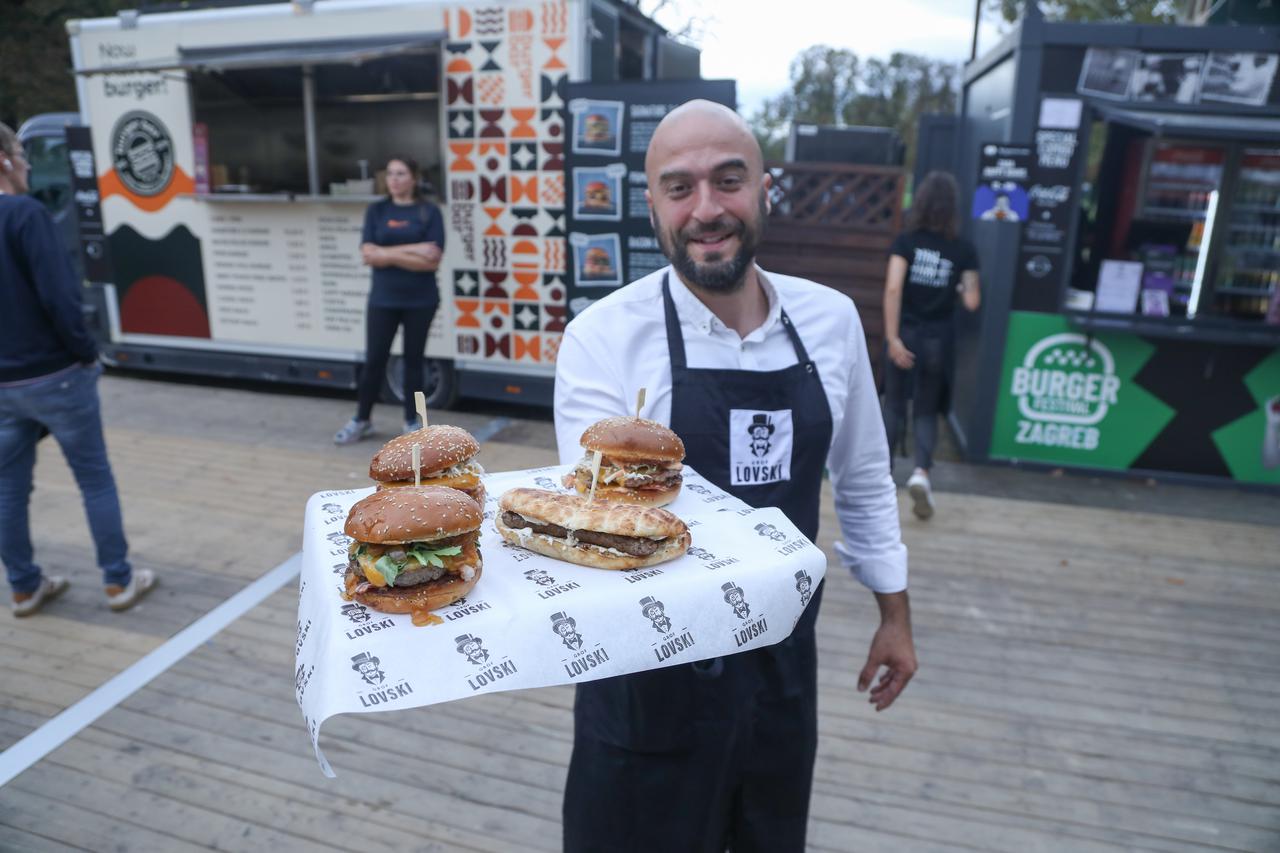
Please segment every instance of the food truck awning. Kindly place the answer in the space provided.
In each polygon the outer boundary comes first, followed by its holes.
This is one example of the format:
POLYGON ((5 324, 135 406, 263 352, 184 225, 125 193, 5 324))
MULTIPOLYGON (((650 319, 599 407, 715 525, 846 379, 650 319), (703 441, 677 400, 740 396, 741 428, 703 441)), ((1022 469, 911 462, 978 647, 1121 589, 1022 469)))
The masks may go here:
POLYGON ((1171 112, 1129 109, 1098 104, 1097 110, 1105 120, 1143 130, 1159 136, 1188 136, 1233 139, 1280 139, 1280 118, 1264 116, 1171 112))
POLYGON ((368 60, 415 51, 440 44, 447 37, 443 31, 389 37, 283 42, 246 45, 207 46, 187 48, 179 46, 177 58, 79 69, 78 74, 159 72, 169 70, 201 70, 210 71, 307 65, 358 64, 368 60))

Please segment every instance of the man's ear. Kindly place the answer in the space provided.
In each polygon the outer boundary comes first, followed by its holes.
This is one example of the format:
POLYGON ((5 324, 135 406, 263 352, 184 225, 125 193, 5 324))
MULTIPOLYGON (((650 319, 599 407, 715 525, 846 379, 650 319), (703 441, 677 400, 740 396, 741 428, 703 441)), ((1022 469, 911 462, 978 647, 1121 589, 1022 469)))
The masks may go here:
POLYGON ((765 171, 762 176, 762 185, 765 201, 766 214, 771 214, 772 208, 771 197, 769 191, 772 186, 772 176, 770 172, 765 171))

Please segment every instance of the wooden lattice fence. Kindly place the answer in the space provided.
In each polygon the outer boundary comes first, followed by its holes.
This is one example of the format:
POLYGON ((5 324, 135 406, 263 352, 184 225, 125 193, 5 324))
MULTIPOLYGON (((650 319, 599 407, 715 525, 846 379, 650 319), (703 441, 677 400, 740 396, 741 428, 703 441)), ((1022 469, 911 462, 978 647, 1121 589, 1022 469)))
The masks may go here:
POLYGON ((905 172, 899 167, 821 163, 776 163, 767 166, 773 178, 771 219, 757 256, 764 269, 815 280, 851 296, 859 310, 878 377, 883 344, 882 298, 888 248, 901 229, 905 172))

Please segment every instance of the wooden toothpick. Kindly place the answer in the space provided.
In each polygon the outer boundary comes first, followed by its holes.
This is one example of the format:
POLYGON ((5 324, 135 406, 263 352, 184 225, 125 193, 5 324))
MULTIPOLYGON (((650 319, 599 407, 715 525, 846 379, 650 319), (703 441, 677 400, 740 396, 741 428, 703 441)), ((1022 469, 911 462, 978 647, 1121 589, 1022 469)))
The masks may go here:
POLYGON ((428 419, 425 395, 421 390, 414 392, 416 410, 420 419, 422 428, 428 427, 428 419))
POLYGON ((636 405, 636 419, 640 418, 640 413, 645 401, 646 395, 646 387, 642 387, 638 390, 636 405))
POLYGON ((415 486, 421 486, 421 446, 416 443, 412 445, 412 464, 414 472, 414 478, 415 486))
POLYGON ((596 450, 593 455, 592 470, 592 482, 589 496, 589 500, 594 501, 594 497, 596 490, 602 459, 602 451, 596 450))

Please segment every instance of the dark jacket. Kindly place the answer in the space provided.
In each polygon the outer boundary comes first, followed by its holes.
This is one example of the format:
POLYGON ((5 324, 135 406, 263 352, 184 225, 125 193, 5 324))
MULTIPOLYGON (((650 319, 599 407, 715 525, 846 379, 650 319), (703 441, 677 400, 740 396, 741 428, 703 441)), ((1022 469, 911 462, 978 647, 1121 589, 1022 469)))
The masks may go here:
POLYGON ((3 194, 0 198, 0 382, 12 382, 50 374, 78 362, 91 362, 97 358, 97 346, 88 329, 81 310, 81 285, 75 278, 53 221, 40 202, 26 196, 3 194))

